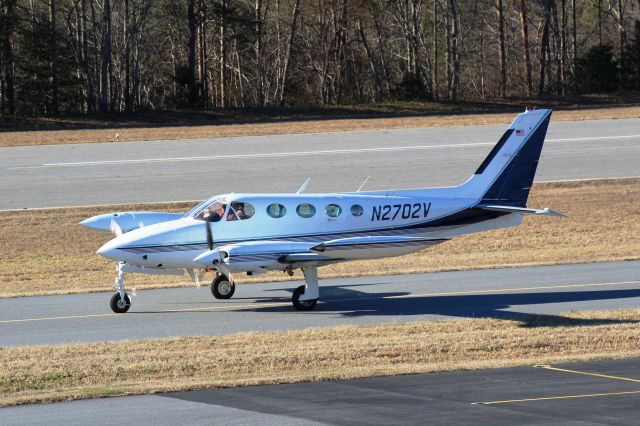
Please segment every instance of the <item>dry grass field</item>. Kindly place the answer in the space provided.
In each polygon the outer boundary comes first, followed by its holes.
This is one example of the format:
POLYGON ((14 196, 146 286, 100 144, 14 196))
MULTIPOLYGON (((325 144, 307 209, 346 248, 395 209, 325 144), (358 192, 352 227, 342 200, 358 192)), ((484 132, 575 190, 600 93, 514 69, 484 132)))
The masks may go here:
POLYGON ((146 341, 5 348, 0 349, 0 406, 37 402, 206 388, 282 383, 471 369, 478 369, 640 356, 640 309, 619 311, 576 313, 565 316, 533 316, 520 320, 474 319, 434 322, 422 322, 359 327, 347 326, 284 332, 247 333, 218 337, 187 337, 146 341))
MULTIPOLYGON (((568 214, 567 218, 526 217, 522 226, 460 237, 429 250, 398 258, 341 264, 320 269, 321 277, 342 277, 375 274, 415 273, 467 269, 640 259, 640 179, 610 180, 536 184, 532 190, 529 205, 537 207, 553 207, 568 214)), ((0 213, 0 297, 104 291, 110 290, 115 273, 113 264, 95 254, 95 250, 111 236, 82 228, 77 224, 86 217, 115 210, 150 210, 185 211, 191 203, 171 204, 91 207, 70 209, 66 208, 0 213)), ((187 278, 134 275, 127 276, 127 286, 141 289, 185 285, 192 285, 187 278)), ((236 277, 239 283, 254 281, 284 280, 290 279, 281 272, 255 277, 236 277)), ((298 272, 294 279, 302 279, 298 272)))
MULTIPOLYGON (((207 138, 263 135, 350 131, 406 128, 439 127, 473 125, 508 124, 513 120, 514 112, 504 113, 486 112, 443 115, 439 114, 380 118, 374 116, 370 118, 335 118, 335 114, 328 118, 313 118, 294 121, 285 119, 269 122, 251 122, 240 124, 210 124, 189 123, 183 125, 118 127, 74 130, 45 130, 0 132, 0 147, 30 145, 61 144, 115 141, 125 141, 207 138)), ((627 118, 640 118, 640 106, 614 107, 608 106, 600 108, 585 108, 570 110, 559 110, 554 112, 553 121, 564 121, 627 118)))

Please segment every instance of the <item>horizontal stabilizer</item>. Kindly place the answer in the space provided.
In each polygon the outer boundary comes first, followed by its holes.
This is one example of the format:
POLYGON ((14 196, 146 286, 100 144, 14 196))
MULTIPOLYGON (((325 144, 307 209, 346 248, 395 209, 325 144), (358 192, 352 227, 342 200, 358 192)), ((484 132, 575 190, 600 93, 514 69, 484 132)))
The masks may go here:
POLYGON ((515 213, 530 214, 550 216, 561 217, 565 217, 566 215, 560 212, 547 208, 541 209, 537 209, 518 207, 507 206, 497 205, 482 205, 476 207, 484 210, 500 212, 509 213, 515 213))

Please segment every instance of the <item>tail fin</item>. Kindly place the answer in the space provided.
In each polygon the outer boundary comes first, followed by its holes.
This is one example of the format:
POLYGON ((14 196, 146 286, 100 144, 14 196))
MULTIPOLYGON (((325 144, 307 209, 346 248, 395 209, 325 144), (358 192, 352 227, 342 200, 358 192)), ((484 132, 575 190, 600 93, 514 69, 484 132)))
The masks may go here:
POLYGON ((485 204, 526 207, 526 203, 533 181, 552 111, 547 109, 529 111, 518 115, 479 167, 473 176, 459 188, 463 196, 478 198, 485 204))

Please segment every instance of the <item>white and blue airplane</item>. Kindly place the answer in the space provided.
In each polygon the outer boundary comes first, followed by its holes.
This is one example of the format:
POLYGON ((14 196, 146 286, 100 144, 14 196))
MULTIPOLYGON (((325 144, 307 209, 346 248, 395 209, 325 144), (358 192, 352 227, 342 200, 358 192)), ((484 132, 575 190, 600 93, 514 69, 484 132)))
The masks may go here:
POLYGON ((244 273, 251 275, 277 270, 292 274, 295 269, 303 270, 305 284, 293 291, 292 302, 296 309, 306 311, 314 308, 319 297, 317 268, 345 261, 382 258, 407 254, 439 244, 459 235, 518 225, 525 214, 563 216, 554 210, 526 208, 526 203, 536 170, 552 110, 540 109, 519 114, 472 176, 464 183, 456 187, 341 193, 313 194, 303 193, 308 181, 294 194, 224 194, 206 199, 184 214, 148 212, 121 212, 94 216, 80 223, 85 227, 112 232, 117 236, 98 249, 97 253, 117 262, 117 273, 111 305, 113 312, 124 313, 131 307, 131 300, 124 287, 124 273, 183 275, 185 271, 196 283, 205 271, 213 270, 216 274, 210 290, 217 299, 231 298, 235 290, 233 274, 244 273))

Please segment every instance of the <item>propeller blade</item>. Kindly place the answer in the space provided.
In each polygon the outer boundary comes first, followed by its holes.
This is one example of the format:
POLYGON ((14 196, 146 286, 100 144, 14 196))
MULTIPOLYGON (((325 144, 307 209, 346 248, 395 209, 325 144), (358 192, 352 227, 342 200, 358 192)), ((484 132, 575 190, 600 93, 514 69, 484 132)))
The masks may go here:
POLYGON ((112 219, 110 225, 110 230, 115 236, 119 236, 123 234, 124 233, 122 229, 116 220, 112 219))
POLYGON ((208 250, 213 250, 213 246, 214 244, 212 232, 210 226, 211 221, 212 217, 211 213, 205 213, 205 217, 204 215, 206 230, 207 240, 208 250))

